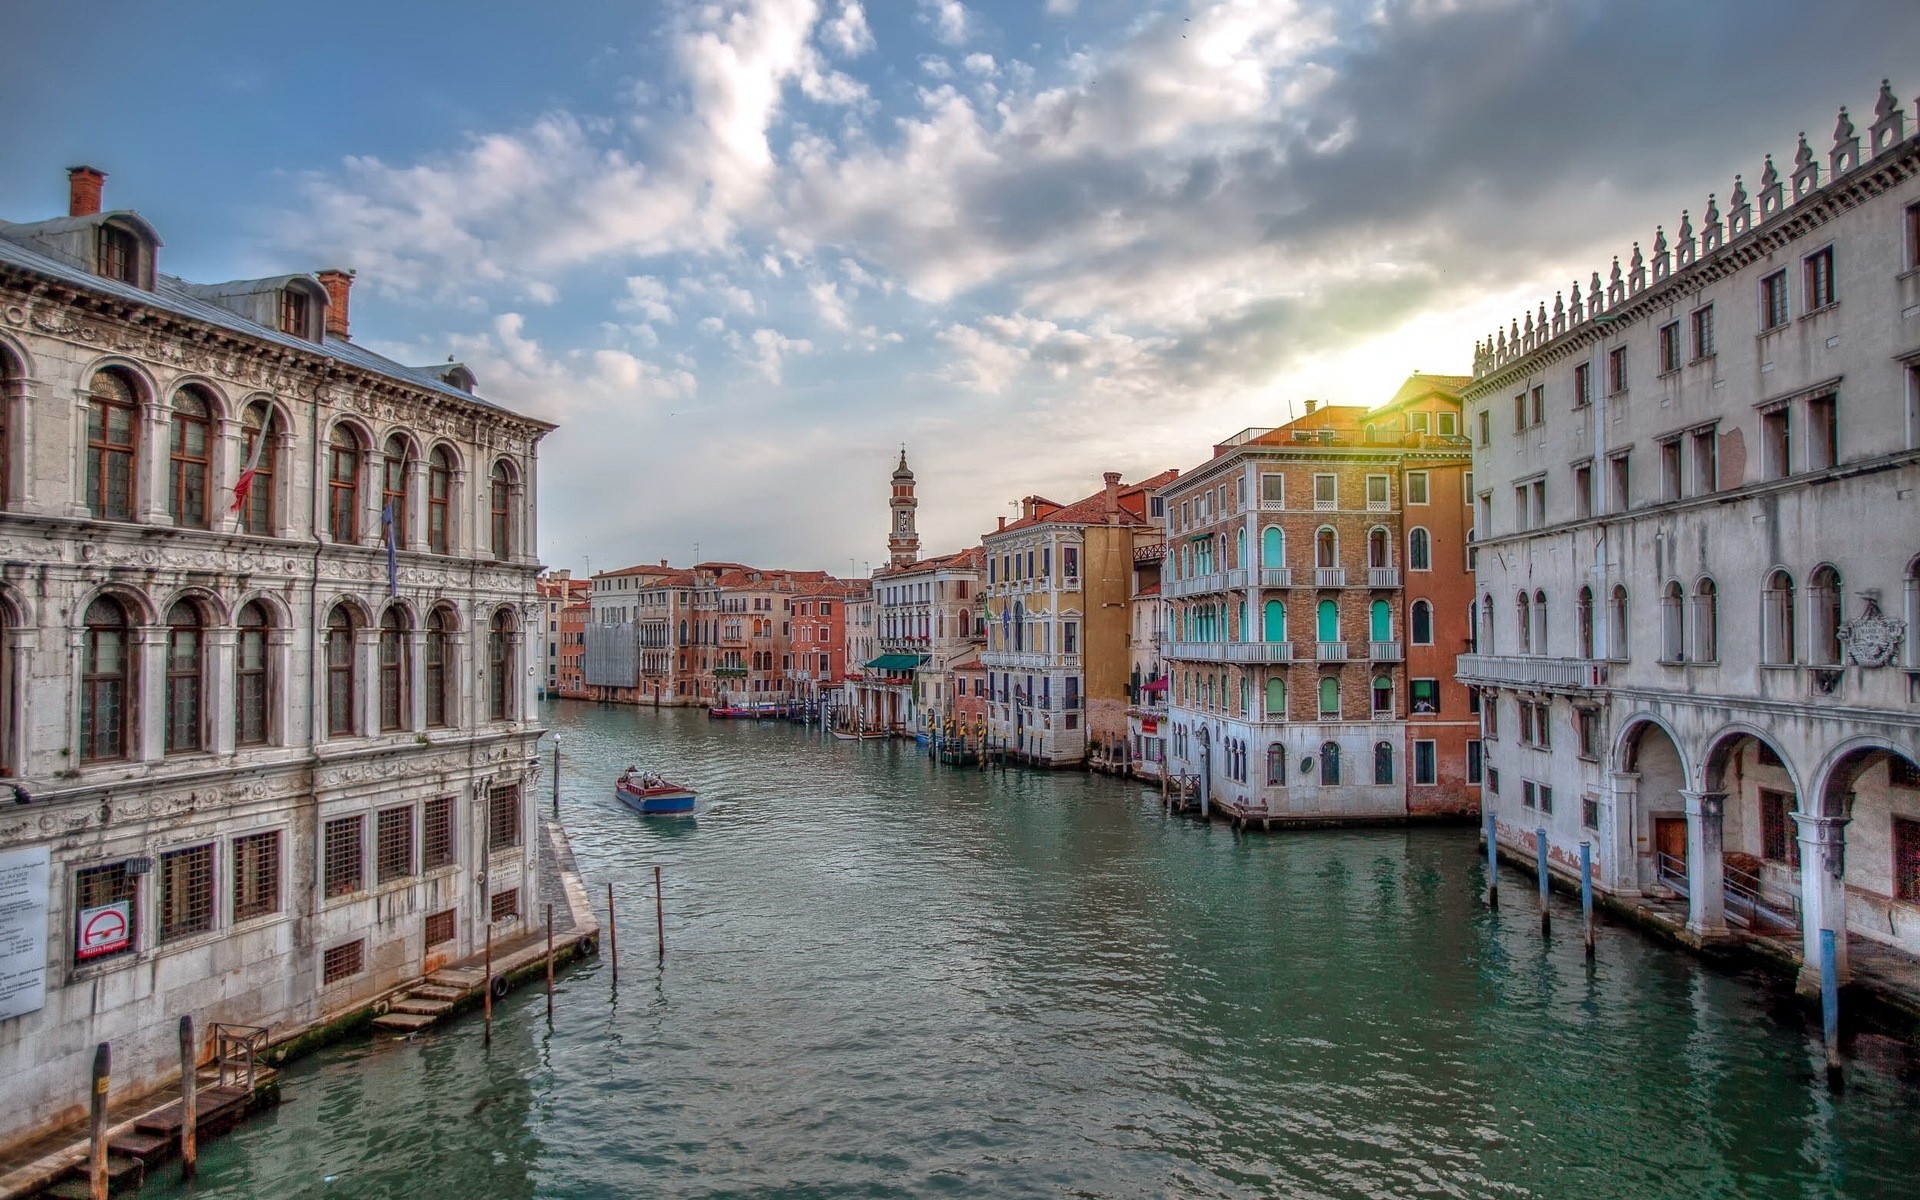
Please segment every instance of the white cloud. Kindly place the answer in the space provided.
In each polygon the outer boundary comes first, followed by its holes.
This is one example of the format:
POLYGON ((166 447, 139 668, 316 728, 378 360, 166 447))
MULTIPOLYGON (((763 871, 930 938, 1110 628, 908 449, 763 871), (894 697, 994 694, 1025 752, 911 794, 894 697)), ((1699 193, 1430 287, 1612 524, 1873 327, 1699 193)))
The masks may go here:
POLYGON ((970 31, 970 14, 961 0, 920 0, 920 19, 931 26, 938 39, 949 44, 958 44, 966 40, 970 31))
POLYGON ((626 295, 615 302, 616 310, 643 315, 648 321, 671 323, 675 320, 674 311, 668 302, 668 288, 662 281, 652 276, 641 275, 628 277, 625 282, 626 295))
POLYGON ((843 0, 836 14, 822 23, 820 36, 825 43, 846 57, 856 57, 873 48, 875 41, 866 21, 862 4, 857 0, 843 0))
POLYGON ((996 64, 992 55, 982 52, 975 52, 967 55, 962 61, 962 68, 972 74, 980 76, 990 76, 996 71, 996 64))
POLYGON ((768 328, 758 328, 744 341, 735 335, 736 347, 744 353, 757 372, 769 383, 778 385, 783 382, 784 357, 789 354, 810 354, 814 348, 811 340, 789 338, 775 330, 768 328))
POLYGON ((845 331, 851 327, 846 299, 840 295, 838 285, 830 281, 822 280, 808 284, 808 290, 822 321, 834 329, 845 331))

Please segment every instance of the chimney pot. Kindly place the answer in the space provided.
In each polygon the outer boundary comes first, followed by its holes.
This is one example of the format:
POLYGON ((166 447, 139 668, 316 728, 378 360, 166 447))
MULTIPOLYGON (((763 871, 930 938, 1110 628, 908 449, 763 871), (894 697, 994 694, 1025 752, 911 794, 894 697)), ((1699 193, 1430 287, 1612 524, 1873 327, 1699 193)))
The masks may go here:
POLYGON ((344 340, 349 340, 349 296, 355 272, 330 268, 316 272, 316 277, 327 292, 326 333, 344 340))
POLYGON ((81 165, 69 169, 69 216, 75 217, 95 215, 101 211, 102 192, 106 173, 92 167, 81 165))
POLYGON ((1004 530, 1006 525, 1006 518, 1002 516, 997 517, 998 523, 998 530, 1004 530))
POLYGON ((1309 399, 1305 401, 1305 414, 1310 415, 1314 413, 1317 409, 1319 402, 1314 399, 1309 399))

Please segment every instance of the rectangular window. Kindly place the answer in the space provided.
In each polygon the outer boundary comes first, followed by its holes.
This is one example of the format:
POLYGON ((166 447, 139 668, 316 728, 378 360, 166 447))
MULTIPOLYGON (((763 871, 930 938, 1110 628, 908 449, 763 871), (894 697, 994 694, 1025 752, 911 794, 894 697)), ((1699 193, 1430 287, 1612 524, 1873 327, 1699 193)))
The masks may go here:
POLYGON ((1540 702, 1535 707, 1535 745, 1543 749, 1551 749, 1551 702, 1540 702))
POLYGON ((1682 498, 1683 462, 1680 442, 1676 437, 1660 443, 1661 477, 1662 500, 1670 501, 1682 498))
POLYGON ((1811 312, 1835 303, 1837 298, 1835 283, 1833 247, 1829 246, 1808 256, 1803 260, 1805 281, 1805 308, 1811 312))
POLYGON ((1534 528, 1544 527, 1547 521, 1546 484, 1544 478, 1532 482, 1530 486, 1531 500, 1531 520, 1534 528))
POLYGON ((381 809, 376 816, 376 882, 383 884, 396 879, 406 878, 414 873, 414 837, 413 810, 410 805, 381 809))
POLYGON ((1389 477, 1384 475, 1367 475, 1366 480, 1366 488, 1367 506, 1370 511, 1383 511, 1389 508, 1389 477))
POLYGON ((1263 506, 1277 508, 1284 506, 1284 490, 1285 478, 1283 474, 1275 473, 1263 473, 1260 478, 1261 482, 1261 499, 1263 506))
POLYGON ((1067 546, 1062 549, 1064 575, 1069 580, 1077 580, 1079 576, 1079 559, 1077 547, 1067 546))
POLYGON ((1589 794, 1582 797, 1582 824, 1585 828, 1598 830, 1599 826, 1600 805, 1597 797, 1589 794))
POLYGON ((1482 716, 1483 735, 1489 739, 1497 739, 1499 735, 1498 729, 1500 705, 1498 697, 1490 694, 1484 697, 1482 716))
POLYGON ((365 941, 360 939, 329 948, 323 954, 323 984, 330 985, 358 974, 363 970, 365 941))
POLYGON ((424 926, 424 943, 429 948, 454 941, 457 935, 457 909, 449 909, 426 916, 424 926))
POLYGON ((1527 401, 1525 393, 1518 393, 1513 396, 1514 426, 1516 432, 1524 431, 1527 427, 1527 401))
POLYGON ((1786 271, 1782 270, 1774 273, 1761 280, 1762 331, 1775 329, 1784 326, 1789 318, 1786 271))
POLYGON ((1337 477, 1330 474, 1314 475, 1314 506, 1316 510, 1331 510, 1337 508, 1337 477))
POLYGON ((1575 364, 1573 371, 1573 408, 1577 409, 1589 406, 1592 399, 1591 376, 1591 366, 1587 363, 1575 364))
POLYGON ((1681 343, 1679 322, 1675 321, 1660 327, 1658 333, 1660 370, 1662 374, 1678 371, 1681 364, 1681 343))
POLYGON ((1447 437, 1457 437, 1459 430, 1459 418, 1458 414, 1450 412, 1437 413, 1437 431, 1440 436, 1447 437))
POLYGON ((520 914, 519 901, 520 896, 519 889, 515 888, 495 893, 490 900, 490 920, 495 923, 517 919, 520 914))
POLYGON ((1485 785, 1488 792, 1496 795, 1500 792, 1499 779, 1499 772, 1496 767, 1488 766, 1485 773, 1486 774, 1485 785))
POLYGON ((1075 654, 1079 652, 1078 643, 1078 629, 1077 622, 1068 621, 1063 623, 1062 630, 1062 653, 1067 654, 1075 654))
POLYGON ((1414 753, 1414 772, 1413 783, 1417 785, 1432 785, 1437 783, 1437 743, 1432 740, 1416 740, 1413 745, 1414 753))
POLYGON ((1411 471, 1406 474, 1405 485, 1406 503, 1410 505, 1429 505, 1429 474, 1425 471, 1411 471))
POLYGON ((1518 740, 1524 745, 1534 744, 1534 708, 1530 701, 1522 700, 1518 702, 1519 725, 1518 740))
POLYGON ((488 798, 488 850, 495 850, 522 845, 521 829, 520 794, 518 786, 491 788, 488 798))
POLYGON ((1597 760, 1599 756, 1599 715, 1597 711, 1587 708, 1576 708, 1575 713, 1579 744, 1579 756, 1586 759, 1597 760))
POLYGON ((1763 415, 1762 444, 1766 476, 1770 479, 1784 478, 1791 473, 1791 416, 1789 407, 1783 405, 1763 415))
POLYGON ((1838 442, 1836 396, 1830 394, 1810 399, 1807 408, 1807 446, 1809 470, 1822 470, 1838 464, 1838 442))
POLYGON ((1540 811, 1544 814, 1552 814, 1554 810, 1553 803, 1553 792, 1550 786, 1542 784, 1537 787, 1537 800, 1540 811))
POLYGON ((346 895, 361 890, 363 883, 363 857, 364 816, 357 815, 326 821, 323 840, 324 850, 323 877, 324 893, 327 897, 346 895))
POLYGON ((1630 452, 1621 452, 1610 457, 1609 464, 1611 475, 1611 509, 1615 512, 1624 512, 1629 508, 1631 501, 1631 483, 1630 452))
POLYGON ((1791 814, 1793 807, 1793 798, 1791 794, 1768 788, 1759 789, 1762 856, 1767 860, 1798 867, 1798 846, 1791 814))
POLYGON ((1526 808, 1536 808, 1536 784, 1529 780, 1523 780, 1522 791, 1522 806, 1526 808))
POLYGON ((1693 356, 1696 360, 1713 356, 1715 352, 1714 345, 1714 312, 1712 304, 1708 304, 1693 312, 1690 317, 1693 345, 1693 356))
POLYGON ((1607 386, 1609 395, 1619 395, 1628 389, 1628 347, 1621 346, 1608 352, 1607 361, 1607 386))
POLYGON ((1594 511, 1593 496, 1592 464, 1589 462, 1575 465, 1573 469, 1573 489, 1576 506, 1576 515, 1580 518, 1592 517, 1594 511))
POLYGON ((1440 697, 1437 678, 1417 678, 1409 680, 1409 712, 1415 715, 1433 715, 1439 713, 1439 701, 1440 697))
POLYGON ((1717 429, 1708 429, 1695 432, 1692 437, 1694 488, 1696 494, 1710 494, 1718 490, 1717 462, 1717 429))
POLYGON ((74 956, 76 961, 94 961, 137 950, 139 913, 138 876, 129 871, 126 861, 77 871, 75 878, 76 923, 74 956))
POLYGON ((1477 739, 1470 739, 1466 744, 1466 760, 1467 780, 1468 784, 1479 784, 1483 781, 1484 759, 1483 743, 1477 739))
POLYGON ((214 906, 213 889, 215 846, 210 843, 165 853, 160 856, 159 873, 160 900, 157 925, 159 941, 164 942, 177 938, 210 931, 213 927, 214 906))
POLYGON ((1536 385, 1529 391, 1530 415, 1530 424, 1536 426, 1544 424, 1544 385, 1536 385))
POLYGON ((1909 818, 1892 817, 1893 892, 1896 898, 1907 902, 1920 901, 1920 822, 1909 818))
POLYGON ((1528 486, 1523 484, 1514 487, 1515 509, 1515 529, 1519 531, 1525 531, 1531 528, 1530 521, 1531 505, 1528 486))
POLYGON ((1478 441, 1480 446, 1486 446, 1490 444, 1490 411, 1483 409, 1478 413, 1478 441))
POLYGON ((1426 412, 1412 412, 1407 415, 1409 431, 1422 434, 1430 433, 1431 425, 1431 414, 1426 412))
POLYGON ((232 890, 233 896, 233 921, 238 922, 280 911, 280 832, 276 830, 234 838, 233 845, 232 890))

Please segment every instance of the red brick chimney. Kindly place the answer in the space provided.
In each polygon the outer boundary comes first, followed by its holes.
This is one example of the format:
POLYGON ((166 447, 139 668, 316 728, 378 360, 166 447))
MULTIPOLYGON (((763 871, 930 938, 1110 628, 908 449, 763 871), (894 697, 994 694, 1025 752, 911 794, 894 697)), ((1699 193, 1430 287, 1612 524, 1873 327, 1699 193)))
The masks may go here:
POLYGON ((353 272, 330 268, 317 272, 316 277, 328 294, 328 304, 326 316, 326 333, 344 340, 349 339, 349 296, 354 276, 353 272))
POLYGON ((77 166, 69 169, 69 216, 75 217, 95 215, 101 211, 102 192, 106 173, 89 166, 77 166))
POLYGON ((1005 516, 998 516, 998 530, 1003 531, 1006 526, 1007 520, 1005 516))
POLYGON ((1112 471, 1104 473, 1103 477, 1105 488, 1105 506, 1108 513, 1112 514, 1120 512, 1119 496, 1121 473, 1112 471))
POLYGON ((1034 516, 1035 508, 1035 497, 1030 495, 1022 498, 1021 503, 1021 511, 1022 519, 1030 519, 1034 516))

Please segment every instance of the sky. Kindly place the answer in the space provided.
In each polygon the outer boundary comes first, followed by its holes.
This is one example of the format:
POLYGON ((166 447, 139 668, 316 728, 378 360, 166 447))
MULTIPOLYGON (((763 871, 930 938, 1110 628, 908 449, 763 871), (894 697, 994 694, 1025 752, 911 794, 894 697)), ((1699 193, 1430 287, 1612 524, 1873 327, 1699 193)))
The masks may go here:
POLYGON ((405 363, 468 362, 485 397, 560 425, 539 447, 541 558, 574 571, 697 557, 861 573, 886 558, 888 476, 903 444, 917 475, 924 552, 968 546, 1029 493, 1067 502, 1095 491, 1107 469, 1134 478, 1199 464, 1234 431, 1286 422, 1307 401, 1378 405, 1412 372, 1467 373, 1475 340, 1703 207, 1772 155, 1786 165, 1802 129, 1823 161, 1841 104, 1864 133, 1883 76, 1918 117, 1920 28, 1910 0, 906 0, 573 0, 560 4, 332 0, 325 5, 100 0, 10 5, 0 59, 0 220, 32 221, 64 212, 66 167, 84 162, 108 171, 106 207, 139 209, 164 237, 160 269, 201 283, 334 266, 355 269, 354 340, 405 363))

